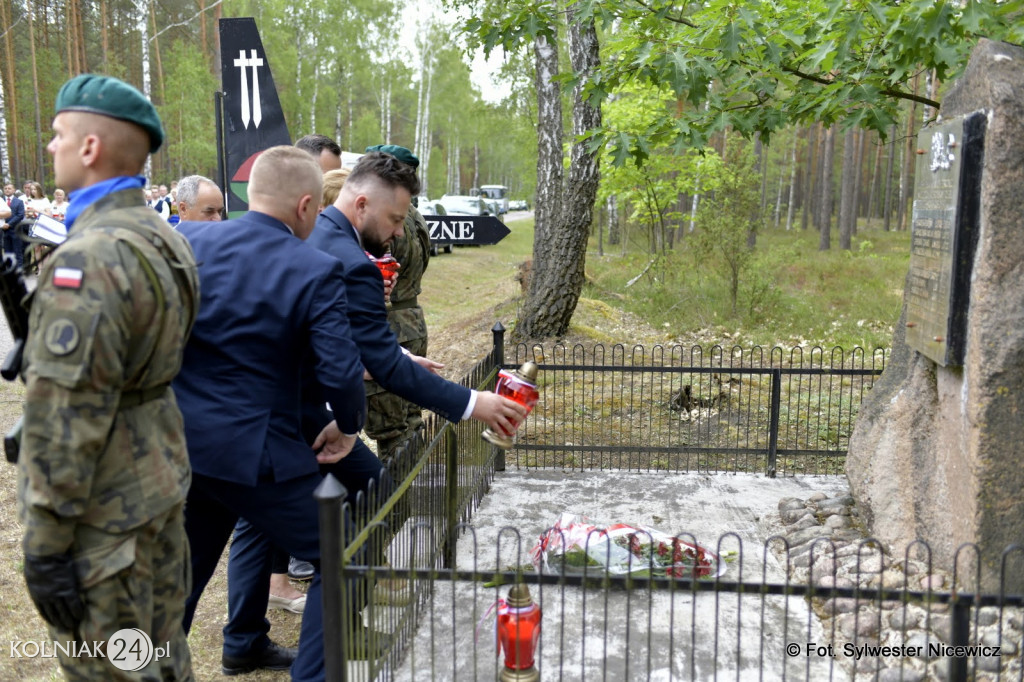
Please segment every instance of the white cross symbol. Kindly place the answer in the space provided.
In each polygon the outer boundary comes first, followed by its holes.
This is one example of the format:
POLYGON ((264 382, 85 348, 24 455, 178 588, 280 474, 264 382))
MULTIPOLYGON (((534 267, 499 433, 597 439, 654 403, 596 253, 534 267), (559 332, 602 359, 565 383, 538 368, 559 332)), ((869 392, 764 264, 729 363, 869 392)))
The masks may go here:
POLYGON ((238 59, 233 60, 233 65, 241 69, 241 111, 243 126, 247 128, 251 119, 257 129, 260 125, 262 118, 259 83, 257 68, 264 65, 264 60, 257 57, 256 50, 250 50, 250 58, 245 58, 245 50, 240 50, 238 59), (248 80, 246 70, 248 66, 252 66, 252 114, 250 118, 250 105, 248 80))

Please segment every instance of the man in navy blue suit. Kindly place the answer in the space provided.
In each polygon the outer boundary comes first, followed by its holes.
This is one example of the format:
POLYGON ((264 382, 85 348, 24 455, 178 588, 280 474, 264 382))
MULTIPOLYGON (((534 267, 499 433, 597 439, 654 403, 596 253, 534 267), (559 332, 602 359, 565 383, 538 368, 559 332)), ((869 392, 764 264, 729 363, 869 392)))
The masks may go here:
POLYGON ((5 255, 13 255, 19 267, 23 265, 23 244, 19 231, 19 226, 25 217, 25 209, 24 202, 16 195, 13 183, 5 183, 4 188, 4 200, 7 204, 11 214, 1 226, 2 232, 2 248, 5 255))
POLYGON ((213 572, 239 516, 245 518, 274 544, 316 566, 304 613, 298 651, 281 647, 269 640, 266 616, 268 573, 229 572, 229 580, 258 584, 263 604, 230 616, 247 627, 225 631, 222 665, 225 674, 292 667, 293 680, 323 679, 323 643, 319 564, 318 517, 313 492, 322 479, 319 466, 337 461, 348 454, 364 421, 363 369, 348 324, 343 266, 334 259, 302 244, 313 228, 321 194, 321 171, 306 152, 284 146, 265 150, 253 165, 248 188, 250 211, 238 219, 221 222, 184 222, 177 229, 188 239, 196 255, 202 292, 199 316, 186 349, 182 370, 173 384, 184 418, 193 476, 186 507, 186 526, 192 550, 193 589, 186 606, 185 629, 190 627, 200 595, 213 572), (303 362, 311 367, 323 398, 331 405, 333 416, 323 449, 315 453, 302 433, 300 394, 303 362))
MULTIPOLYGON (((404 353, 388 323, 383 279, 376 265, 366 256, 366 252, 379 257, 388 251, 391 240, 400 235, 413 196, 420 190, 414 168, 383 152, 364 154, 347 179, 335 204, 322 211, 307 243, 336 258, 342 267, 348 303, 348 317, 362 364, 370 375, 385 389, 434 412, 454 423, 472 416, 498 432, 513 433, 513 424, 526 416, 524 407, 491 391, 476 391, 444 379, 433 372, 442 366, 425 358, 404 353)), ((391 481, 378 457, 359 439, 345 458, 330 465, 330 470, 354 497, 376 486, 378 499, 386 494, 391 481)), ((268 565, 272 538, 247 531, 241 544, 236 533, 229 563, 229 584, 235 568, 253 573, 255 564, 268 565)), ((229 623, 224 630, 242 633, 247 627, 233 613, 253 613, 267 603, 266 579, 262 584, 254 583, 252 588, 229 587, 229 623)), ((331 419, 321 400, 306 400, 304 415, 307 438, 311 438, 331 419)), ((329 422, 323 432, 338 435, 333 423, 329 422)), ((312 606, 313 597, 307 595, 306 609, 312 606)), ((349 659, 366 653, 349 651, 349 659)))
MULTIPOLYGON (((471 417, 486 423, 492 429, 509 433, 514 431, 513 420, 525 418, 525 408, 492 392, 477 392, 442 378, 431 370, 441 367, 426 359, 404 353, 387 321, 383 280, 375 264, 366 257, 366 252, 378 258, 388 252, 392 240, 402 234, 404 221, 413 195, 417 194, 420 186, 414 168, 383 152, 373 152, 362 156, 345 182, 334 205, 321 212, 307 244, 335 257, 343 264, 352 333, 367 372, 387 390, 455 422, 471 417)), ((348 457, 345 464, 355 461, 348 457)))

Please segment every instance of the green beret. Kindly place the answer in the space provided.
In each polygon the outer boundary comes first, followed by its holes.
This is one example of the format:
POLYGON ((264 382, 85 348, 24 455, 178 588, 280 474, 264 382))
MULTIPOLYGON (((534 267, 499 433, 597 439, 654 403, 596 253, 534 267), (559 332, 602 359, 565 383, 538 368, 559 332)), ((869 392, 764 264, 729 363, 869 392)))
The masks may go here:
POLYGON ((378 151, 383 153, 390 154, 400 161, 414 168, 418 168, 420 161, 410 150, 404 147, 395 145, 376 145, 365 148, 367 153, 378 151))
POLYGON ((150 138, 150 153, 156 152, 160 147, 164 139, 164 133, 160 119, 154 106, 141 92, 134 87, 114 77, 91 74, 82 74, 66 82, 57 95, 55 106, 55 114, 67 111, 79 111, 103 115, 135 124, 144 129, 150 138))

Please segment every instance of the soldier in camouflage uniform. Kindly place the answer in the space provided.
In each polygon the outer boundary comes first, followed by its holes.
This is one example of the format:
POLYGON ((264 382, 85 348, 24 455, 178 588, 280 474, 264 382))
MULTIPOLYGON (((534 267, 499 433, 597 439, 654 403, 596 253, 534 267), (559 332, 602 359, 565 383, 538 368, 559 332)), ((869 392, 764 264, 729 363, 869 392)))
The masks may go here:
MULTIPOLYGON (((411 205, 403 225, 403 235, 392 242, 391 253, 401 266, 398 277, 390 294, 389 325, 398 338, 400 345, 415 355, 427 357, 427 329, 423 310, 416 300, 422 289, 421 281, 430 257, 430 239, 425 220, 416 207, 411 205)), ((365 432, 377 441, 378 456, 386 465, 390 462, 398 448, 414 435, 422 424, 421 407, 385 390, 374 381, 367 381, 365 385, 368 404, 365 432)), ((367 148, 367 152, 382 151, 391 154, 401 161, 416 168, 419 164, 418 158, 405 148, 393 145, 380 145, 367 148)))
POLYGON ((49 627, 53 641, 105 642, 118 630, 138 627, 169 654, 131 672, 118 669, 107 657, 117 654, 108 643, 106 657, 68 657, 58 650, 65 677, 76 680, 191 680, 191 659, 181 622, 189 587, 189 551, 183 523, 183 505, 191 477, 182 419, 169 383, 181 366, 183 349, 196 315, 199 282, 189 244, 145 204, 140 173, 147 155, 160 147, 164 133, 154 107, 136 89, 114 78, 83 74, 66 83, 58 95, 51 144, 57 183, 71 191, 68 239, 44 261, 31 305, 29 333, 22 370, 27 385, 19 475, 19 509, 24 529, 24 572, 30 595, 49 627))

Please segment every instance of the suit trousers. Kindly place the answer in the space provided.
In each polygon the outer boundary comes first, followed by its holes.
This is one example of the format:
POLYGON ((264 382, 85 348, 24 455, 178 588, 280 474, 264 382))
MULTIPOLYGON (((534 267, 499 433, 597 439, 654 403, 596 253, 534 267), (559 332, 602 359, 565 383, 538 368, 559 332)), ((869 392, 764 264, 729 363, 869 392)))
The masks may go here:
MULTIPOLYGON (((235 531, 228 562, 228 604, 229 620, 224 629, 224 654, 234 656, 262 650, 268 643, 269 622, 265 618, 268 600, 268 586, 275 546, 297 558, 314 562, 314 581, 307 593, 302 635, 305 636, 305 613, 309 613, 315 599, 317 612, 322 618, 322 607, 319 594, 313 595, 313 585, 320 588, 319 546, 315 561, 280 542, 253 518, 243 513, 235 531)), ((332 473, 345 487, 349 496, 346 500, 356 512, 357 519, 365 518, 389 495, 393 486, 391 478, 379 460, 361 440, 357 440, 350 454, 339 462, 321 467, 322 474, 332 473)), ((353 611, 361 610, 362 605, 354 602, 356 590, 350 584, 349 591, 353 611)), ((276 504, 271 500, 265 513, 273 516, 276 504)), ((345 522, 351 532, 353 520, 347 516, 345 522)), ((307 679, 296 676, 297 660, 293 670, 293 679, 307 679)), ((312 514, 316 523, 316 508, 314 503, 312 514)), ((322 649, 322 622, 319 628, 322 649)), ((378 556, 370 560, 379 562, 382 557, 378 556)))
MULTIPOLYGON (((183 624, 186 632, 190 629, 199 599, 214 571, 238 519, 242 516, 249 521, 258 535, 296 557, 313 563, 315 570, 302 619, 298 656, 292 667, 292 680, 322 680, 324 676, 324 661, 318 511, 313 492, 324 478, 319 472, 277 483, 262 476, 254 487, 194 474, 186 506, 186 529, 192 551, 193 589, 187 601, 183 624)), ((229 566, 229 586, 248 586, 249 601, 241 605, 229 605, 229 625, 225 627, 224 655, 244 657, 257 654, 269 645, 269 624, 265 619, 270 571, 270 555, 261 541, 262 550, 252 559, 233 569, 229 566), (235 621, 246 627, 233 627, 235 621)))

